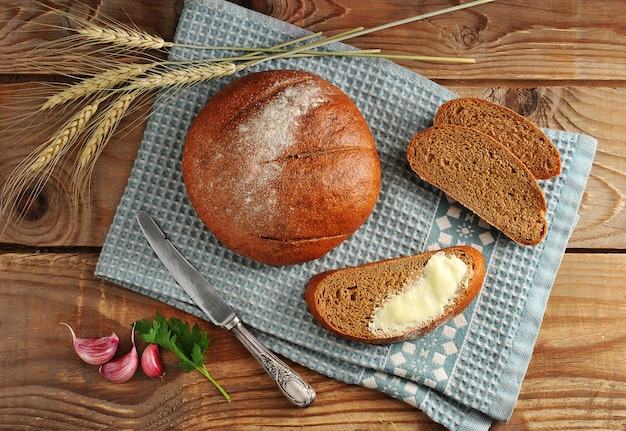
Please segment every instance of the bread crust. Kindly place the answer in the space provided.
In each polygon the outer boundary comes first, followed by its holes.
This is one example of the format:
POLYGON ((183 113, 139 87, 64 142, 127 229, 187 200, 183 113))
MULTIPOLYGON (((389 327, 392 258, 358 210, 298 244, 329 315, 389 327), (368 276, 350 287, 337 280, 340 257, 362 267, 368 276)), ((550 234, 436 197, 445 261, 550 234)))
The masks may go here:
POLYGON ((411 340, 427 334, 464 311, 479 293, 483 284, 485 272, 485 262, 482 253, 470 246, 457 246, 426 252, 415 255, 367 263, 360 266, 330 270, 317 274, 310 279, 305 292, 305 301, 312 316, 327 330, 348 340, 376 344, 394 343, 411 340), (457 294, 452 305, 446 307, 440 316, 409 329, 405 333, 385 336, 373 333, 368 329, 368 320, 376 309, 387 297, 401 292, 406 283, 407 279, 421 273, 429 258, 437 252, 443 252, 447 255, 453 254, 465 262, 468 267, 468 276, 466 285, 461 294, 457 294), (345 295, 349 292, 350 299, 345 295))
POLYGON ((516 112, 508 108, 481 98, 469 97, 461 97, 447 102, 440 106, 434 120, 434 126, 454 125, 476 129, 501 143, 517 156, 537 179, 548 179, 559 175, 561 170, 561 162, 558 150, 546 135, 530 121, 516 112))
POLYGON ((543 239, 547 230, 545 197, 533 175, 519 159, 504 146, 490 137, 476 130, 463 127, 446 125, 431 127, 415 135, 408 146, 407 156, 411 169, 422 179, 437 187, 513 240, 524 245, 535 245, 543 239))
POLYGON ((276 266, 296 264, 319 258, 348 238, 367 220, 378 198, 381 178, 380 164, 374 139, 359 109, 340 89, 312 73, 293 70, 272 70, 247 75, 229 84, 208 102, 195 119, 187 135, 182 162, 183 179, 190 199, 199 217, 218 239, 231 250, 258 262, 276 266))

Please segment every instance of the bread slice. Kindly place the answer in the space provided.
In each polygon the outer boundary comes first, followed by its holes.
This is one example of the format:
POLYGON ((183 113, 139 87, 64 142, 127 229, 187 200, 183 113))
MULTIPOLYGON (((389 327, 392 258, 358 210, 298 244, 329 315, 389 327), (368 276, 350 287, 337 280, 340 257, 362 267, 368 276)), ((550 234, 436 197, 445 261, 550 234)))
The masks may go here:
POLYGON ((332 270, 315 275, 306 286, 305 299, 310 312, 319 323, 330 331, 346 339, 374 344, 393 343, 417 338, 431 331, 462 312, 478 294, 483 284, 485 268, 484 258, 478 250, 467 246, 457 246, 410 256, 370 263, 355 267, 332 270), (410 325, 402 330, 384 332, 370 328, 374 313, 387 299, 407 290, 409 285, 424 274, 424 268, 429 260, 436 253, 443 253, 447 256, 454 255, 465 263, 467 269, 463 278, 439 315, 410 325))
POLYGON ((505 146, 520 159, 537 179, 547 179, 559 175, 561 168, 560 156, 558 150, 545 134, 531 122, 521 115, 510 109, 483 99, 467 97, 450 100, 438 108, 434 121, 434 125, 456 125, 475 129, 484 133, 497 140, 505 146))
POLYGON ((473 129, 455 126, 433 126, 415 135, 409 145, 407 151, 407 158, 412 169, 424 180, 437 187, 513 240, 524 245, 534 245, 540 242, 547 230, 545 197, 535 178, 520 160, 501 144, 488 136, 473 129))

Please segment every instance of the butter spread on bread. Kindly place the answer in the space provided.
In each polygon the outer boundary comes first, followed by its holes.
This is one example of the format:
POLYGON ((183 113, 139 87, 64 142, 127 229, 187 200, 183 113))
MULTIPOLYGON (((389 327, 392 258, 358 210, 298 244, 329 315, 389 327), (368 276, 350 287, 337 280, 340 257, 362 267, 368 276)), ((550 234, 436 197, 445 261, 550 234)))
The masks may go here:
POLYGON ((545 197, 535 178, 522 162, 508 149, 490 137, 473 129, 456 126, 433 126, 415 135, 408 146, 407 157, 411 168, 420 178, 437 187, 513 240, 524 245, 533 245, 540 242, 547 230, 545 197))
MULTIPOLYGON (((433 330, 462 312, 478 294, 482 286, 484 278, 485 264, 482 254, 471 246, 456 246, 437 251, 426 252, 415 255, 368 263, 363 265, 326 271, 312 277, 307 286, 305 293, 305 299, 312 316, 326 329, 346 339, 374 344, 390 343, 415 339, 433 330), (436 315, 414 320, 398 329, 372 328, 375 314, 390 299, 401 295, 408 290, 415 281, 424 277, 424 271, 431 257, 436 255, 455 258, 463 262, 465 270, 461 280, 455 286, 453 293, 448 296, 440 312, 436 315)), ((425 294, 419 299, 427 299, 432 294, 425 294)))
POLYGON ((396 333, 400 334, 419 323, 433 318, 442 314, 447 304, 461 286, 467 272, 467 266, 463 261, 452 254, 447 255, 440 251, 429 258, 421 274, 412 279, 407 280, 406 285, 400 293, 390 295, 379 307, 375 309, 368 328, 374 333, 389 334, 396 333))
POLYGON ((439 107, 434 120, 434 125, 456 125, 475 129, 490 136, 501 143, 519 158, 537 179, 547 179, 559 175, 561 167, 560 155, 555 146, 543 132, 531 122, 513 110, 480 98, 465 97, 451 100, 439 107))

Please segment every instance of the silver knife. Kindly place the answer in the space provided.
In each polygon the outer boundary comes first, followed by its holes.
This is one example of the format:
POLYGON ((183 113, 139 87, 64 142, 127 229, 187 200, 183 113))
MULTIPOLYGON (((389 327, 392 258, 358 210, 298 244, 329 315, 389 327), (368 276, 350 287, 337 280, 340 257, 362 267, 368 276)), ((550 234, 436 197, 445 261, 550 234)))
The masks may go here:
POLYGON ((196 305, 206 314, 212 323, 232 332, 236 337, 256 359, 275 382, 286 398, 298 407, 309 407, 315 399, 316 394, 312 387, 299 375, 262 344, 247 330, 233 310, 224 300, 215 289, 177 250, 147 212, 139 211, 136 216, 140 226, 151 247, 176 281, 191 298, 196 305))

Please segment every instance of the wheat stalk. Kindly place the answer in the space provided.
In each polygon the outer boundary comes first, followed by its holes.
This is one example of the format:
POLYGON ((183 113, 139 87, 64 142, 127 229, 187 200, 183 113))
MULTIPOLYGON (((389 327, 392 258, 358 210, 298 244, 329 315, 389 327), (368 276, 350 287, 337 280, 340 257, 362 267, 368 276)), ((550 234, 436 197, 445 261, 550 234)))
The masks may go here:
POLYGON ((151 68, 154 64, 140 64, 134 63, 132 64, 124 64, 109 70, 106 70, 90 78, 85 79, 74 84, 48 98, 45 103, 41 106, 40 110, 47 110, 70 101, 93 94, 97 92, 114 88, 124 82, 145 72, 151 68))

